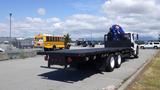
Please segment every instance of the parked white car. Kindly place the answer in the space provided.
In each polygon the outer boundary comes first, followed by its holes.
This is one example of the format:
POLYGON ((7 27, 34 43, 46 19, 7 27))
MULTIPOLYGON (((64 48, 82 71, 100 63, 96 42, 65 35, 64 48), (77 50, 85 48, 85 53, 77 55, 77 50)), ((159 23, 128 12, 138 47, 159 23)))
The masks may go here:
POLYGON ((0 47, 0 52, 5 52, 5 50, 1 48, 0 47))
POLYGON ((141 46, 139 47, 143 49, 148 48, 153 48, 157 49, 160 48, 160 42, 148 42, 146 43, 138 46, 141 46))

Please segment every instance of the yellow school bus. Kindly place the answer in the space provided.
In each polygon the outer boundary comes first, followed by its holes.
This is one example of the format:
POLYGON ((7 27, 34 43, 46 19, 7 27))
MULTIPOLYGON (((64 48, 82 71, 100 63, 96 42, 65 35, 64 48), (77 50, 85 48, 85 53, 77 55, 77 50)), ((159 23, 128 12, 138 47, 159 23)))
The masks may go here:
POLYGON ((64 37, 62 36, 56 36, 45 34, 38 34, 40 35, 36 35, 34 39, 34 47, 40 47, 44 48, 45 51, 50 51, 56 49, 64 49, 65 48, 64 37))
POLYGON ((44 50, 47 51, 53 50, 56 49, 64 49, 65 48, 64 37, 62 36, 43 36, 44 50))
POLYGON ((41 34, 37 34, 39 35, 35 35, 34 38, 34 48, 43 48, 44 47, 43 42, 43 35, 41 34))

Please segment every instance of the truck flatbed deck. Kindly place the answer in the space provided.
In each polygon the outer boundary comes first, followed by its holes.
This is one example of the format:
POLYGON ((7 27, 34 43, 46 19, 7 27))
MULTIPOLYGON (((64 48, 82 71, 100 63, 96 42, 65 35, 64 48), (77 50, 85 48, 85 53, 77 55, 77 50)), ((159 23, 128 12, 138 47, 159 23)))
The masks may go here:
POLYGON ((53 51, 45 51, 39 52, 36 54, 41 55, 45 55, 60 56, 66 56, 64 57, 71 56, 80 56, 78 57, 82 56, 93 55, 97 54, 106 53, 106 52, 109 53, 121 51, 131 49, 130 47, 118 47, 120 48, 116 47, 118 48, 100 48, 86 49, 80 49, 68 50, 68 49, 53 51))

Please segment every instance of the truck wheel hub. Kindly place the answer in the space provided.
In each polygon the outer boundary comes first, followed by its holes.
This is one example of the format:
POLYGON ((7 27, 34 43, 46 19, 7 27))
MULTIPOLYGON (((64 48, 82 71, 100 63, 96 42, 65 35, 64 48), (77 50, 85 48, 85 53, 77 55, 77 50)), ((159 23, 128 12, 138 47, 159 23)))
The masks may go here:
POLYGON ((115 61, 113 57, 112 56, 110 62, 111 68, 114 68, 115 64, 115 61))
POLYGON ((120 66, 121 62, 121 57, 122 56, 118 55, 118 63, 120 66))

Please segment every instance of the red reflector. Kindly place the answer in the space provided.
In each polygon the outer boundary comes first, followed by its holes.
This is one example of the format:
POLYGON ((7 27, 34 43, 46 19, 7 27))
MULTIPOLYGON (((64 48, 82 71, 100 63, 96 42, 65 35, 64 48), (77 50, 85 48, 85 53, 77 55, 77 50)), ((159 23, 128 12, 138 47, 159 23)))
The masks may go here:
POLYGON ((44 58, 45 61, 48 61, 48 56, 47 54, 44 58))
POLYGON ((71 63, 72 62, 72 58, 68 57, 67 60, 68 63, 71 63))

